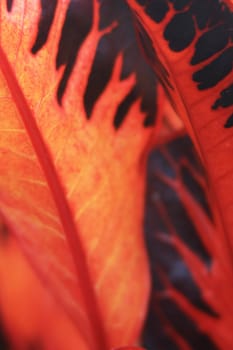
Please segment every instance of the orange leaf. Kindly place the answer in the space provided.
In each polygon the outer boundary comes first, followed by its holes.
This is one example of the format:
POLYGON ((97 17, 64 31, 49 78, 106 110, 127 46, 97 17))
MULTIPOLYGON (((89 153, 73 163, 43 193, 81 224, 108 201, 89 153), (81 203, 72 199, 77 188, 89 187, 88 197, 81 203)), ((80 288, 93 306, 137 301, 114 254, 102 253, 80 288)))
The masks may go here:
POLYGON ((65 310, 74 323, 87 348, 103 350, 116 346, 135 343, 139 335, 146 309, 149 287, 148 269, 142 234, 144 179, 144 158, 154 131, 150 128, 144 128, 146 115, 141 104, 143 97, 138 94, 127 105, 127 118, 117 131, 114 122, 120 105, 136 85, 136 75, 132 73, 122 78, 124 55, 119 51, 114 58, 112 68, 103 88, 88 114, 85 103, 97 49, 102 48, 102 40, 108 37, 118 23, 112 23, 101 30, 101 15, 99 1, 71 1, 30 1, 2 1, 0 7, 1 20, 0 65, 0 133, 0 210, 37 274, 65 310))
POLYGON ((30 347, 42 347, 46 349, 51 349, 62 350, 68 348, 72 350, 85 348, 79 335, 75 327, 63 311, 63 309, 55 303, 53 299, 36 275, 26 260, 15 241, 12 237, 8 237, 8 239, 1 242, 0 253, 0 278, 1 282, 0 297, 0 303, 1 317, 4 322, 4 328, 13 349, 24 350, 30 347))

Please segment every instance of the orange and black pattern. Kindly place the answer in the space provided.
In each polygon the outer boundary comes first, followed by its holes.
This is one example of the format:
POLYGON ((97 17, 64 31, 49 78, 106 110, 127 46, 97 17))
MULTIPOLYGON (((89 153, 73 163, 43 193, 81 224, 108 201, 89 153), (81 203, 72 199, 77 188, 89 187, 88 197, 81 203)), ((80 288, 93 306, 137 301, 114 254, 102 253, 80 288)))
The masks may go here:
MULTIPOLYGON (((124 79, 134 72, 136 75, 136 82, 132 89, 119 106, 113 121, 114 127, 119 128, 123 122, 132 103, 140 97, 141 99, 141 107, 145 114, 144 126, 150 126, 154 124, 156 116, 156 80, 155 75, 150 67, 145 61, 137 42, 136 36, 134 30, 132 17, 129 9, 124 0, 116 1, 100 1, 100 29, 103 29, 114 23, 114 29, 110 32, 104 34, 99 43, 84 98, 87 118, 91 118, 91 113, 96 102, 105 88, 110 79, 116 57, 119 53, 123 53, 123 65, 121 78, 124 79)), ((61 105, 65 94, 66 88, 72 73, 80 47, 90 32, 93 20, 93 0, 70 0, 67 10, 65 19, 60 36, 60 40, 57 49, 55 68, 58 69, 62 66, 64 67, 64 72, 57 90, 57 101, 61 105)), ((34 56, 46 45, 54 18, 56 9, 58 4, 58 0, 50 0, 52 1, 41 0, 41 12, 35 42, 29 49, 34 56)), ((14 11, 14 0, 6 1, 7 11, 14 11)))

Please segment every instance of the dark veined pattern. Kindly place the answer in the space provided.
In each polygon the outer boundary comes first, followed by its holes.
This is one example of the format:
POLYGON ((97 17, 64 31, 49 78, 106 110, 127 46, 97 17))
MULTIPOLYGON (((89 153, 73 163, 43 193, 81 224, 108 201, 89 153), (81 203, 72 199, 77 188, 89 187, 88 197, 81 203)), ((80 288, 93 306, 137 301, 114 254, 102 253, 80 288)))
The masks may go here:
MULTIPOLYGON (((148 350, 161 349, 177 350, 182 349, 215 350, 215 346, 208 336, 198 328, 198 324, 184 312, 168 292, 169 284, 187 298, 195 308, 218 320, 218 316, 203 299, 201 292, 190 272, 189 268, 177 248, 172 242, 174 235, 178 235, 179 239, 196 255, 198 256, 207 268, 211 269, 211 257, 205 248, 196 229, 195 222, 191 217, 185 201, 182 201, 179 191, 179 187, 173 188, 166 183, 167 178, 178 183, 177 184, 191 195, 192 200, 212 223, 212 217, 204 191, 205 183, 203 171, 197 158, 191 140, 186 136, 181 136, 161 146, 151 153, 148 164, 145 229, 147 244, 151 265, 151 271, 153 278, 153 288, 147 321, 144 333, 144 344, 148 350)), ((192 209, 198 221, 198 214, 192 209)))
MULTIPOLYGON (((84 98, 87 118, 91 118, 91 113, 95 103, 103 91, 110 79, 116 57, 121 51, 123 54, 123 65, 121 78, 124 79, 132 73, 136 73, 136 82, 133 88, 119 106, 113 122, 116 129, 120 127, 125 118, 130 107, 134 101, 140 97, 142 99, 141 108, 146 114, 144 122, 144 126, 150 126, 154 124, 156 113, 156 81, 154 73, 145 61, 138 46, 133 26, 132 16, 124 0, 114 1, 108 1, 100 0, 100 25, 101 29, 105 28, 113 23, 117 23, 111 32, 105 34, 101 39, 98 46, 88 84, 84 98)), ((64 72, 57 90, 57 101, 61 105, 64 97, 67 85, 71 76, 79 49, 87 36, 91 28, 93 18, 93 0, 70 0, 68 6, 64 23, 60 36, 60 41, 58 45, 55 66, 57 70, 64 65, 64 72)), ((53 21, 58 2, 57 0, 45 1, 47 0, 40 0, 41 4, 41 12, 35 41, 30 51, 35 55, 46 45, 53 21)), ((14 0, 7 2, 7 11, 13 11, 14 0)))
POLYGON ((230 114, 225 126, 227 128, 233 126, 233 90, 232 86, 233 74, 233 14, 230 8, 220 0, 211 0, 207 1, 199 0, 138 0, 137 2, 144 7, 145 13, 156 23, 161 23, 171 11, 174 13, 166 24, 163 34, 164 38, 173 52, 181 52, 193 45, 194 47, 194 52, 189 65, 197 67, 191 78, 196 84, 198 90, 206 90, 216 86, 222 82, 227 76, 232 75, 231 83, 227 86, 221 87, 220 96, 218 100, 213 102, 212 109, 215 110, 219 108, 229 108, 230 114))
POLYGON ((91 111, 95 101, 103 90, 110 78, 115 58, 122 51, 124 59, 121 78, 124 79, 133 72, 135 72, 137 80, 136 84, 129 93, 119 107, 115 117, 114 124, 117 129, 120 126, 125 117, 130 106, 140 95, 142 99, 142 109, 147 115, 143 125, 148 126, 153 125, 156 113, 155 98, 155 89, 156 85, 155 76, 149 67, 144 61, 137 43, 131 14, 124 0, 113 2, 102 0, 100 9, 101 21, 100 26, 102 30, 115 21, 118 24, 113 31, 103 36, 98 46, 96 55, 91 74, 89 78, 89 82, 85 97, 85 103, 88 115, 91 116, 91 111))

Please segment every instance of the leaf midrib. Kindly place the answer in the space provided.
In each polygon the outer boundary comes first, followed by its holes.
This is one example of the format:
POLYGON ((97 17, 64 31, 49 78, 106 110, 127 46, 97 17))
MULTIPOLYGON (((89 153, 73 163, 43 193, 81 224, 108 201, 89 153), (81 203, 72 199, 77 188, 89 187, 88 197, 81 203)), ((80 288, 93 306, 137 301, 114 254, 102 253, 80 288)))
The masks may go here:
POLYGON ((81 291, 92 333, 94 348, 97 350, 107 350, 109 347, 107 337, 99 307, 89 271, 86 256, 80 237, 77 226, 76 226, 68 203, 64 193, 63 187, 60 181, 50 154, 37 125, 32 111, 29 106, 13 70, 3 49, 0 44, 0 67, 8 87, 13 100, 16 106, 41 167, 45 177, 57 210, 72 257, 77 274, 77 279, 81 286, 81 291))

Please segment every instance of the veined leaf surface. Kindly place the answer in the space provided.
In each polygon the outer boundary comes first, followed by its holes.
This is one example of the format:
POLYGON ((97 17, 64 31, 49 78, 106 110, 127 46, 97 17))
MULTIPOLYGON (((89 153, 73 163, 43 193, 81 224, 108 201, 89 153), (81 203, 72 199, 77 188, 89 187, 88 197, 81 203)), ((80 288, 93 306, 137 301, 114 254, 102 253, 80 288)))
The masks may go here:
POLYGON ((144 157, 153 132, 151 128, 145 128, 154 117, 145 111, 144 98, 137 90, 137 75, 125 67, 126 57, 123 51, 117 50, 102 88, 96 92, 95 99, 89 99, 91 81, 95 78, 96 49, 101 54, 106 48, 106 40, 120 23, 112 20, 105 24, 100 13, 105 11, 106 4, 95 1, 1 1, 0 10, 0 133, 0 209, 5 219, 37 273, 74 322, 88 349, 104 349, 115 346, 121 346, 134 343, 139 334, 146 308, 149 285, 146 256, 141 233, 143 210, 144 174, 144 157), (127 110, 127 118, 121 118, 127 110))
POLYGON ((231 303, 232 287, 231 283, 232 275, 232 266, 230 257, 225 253, 225 242, 221 239, 222 233, 215 228, 208 185, 192 144, 187 136, 176 137, 153 151, 150 157, 148 171, 147 207, 146 222, 146 234, 153 279, 153 289, 146 328, 146 337, 145 344, 153 343, 155 347, 173 349, 173 347, 186 350, 193 349, 231 349, 233 340, 232 333, 232 316, 231 303))
POLYGON ((220 214, 223 234, 221 238, 225 246, 225 252, 231 261, 233 244, 232 238, 233 202, 232 190, 233 176, 232 158, 233 144, 233 122, 233 57, 232 34, 233 22, 232 1, 209 0, 211 1, 193 0, 181 1, 171 0, 151 1, 127 0, 135 14, 136 27, 138 28, 138 36, 142 43, 143 48, 151 64, 158 73, 175 108, 184 121, 189 132, 200 154, 206 169, 214 199, 220 214))

